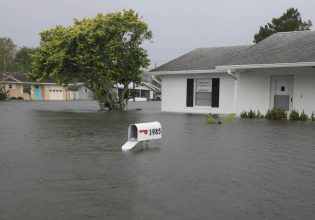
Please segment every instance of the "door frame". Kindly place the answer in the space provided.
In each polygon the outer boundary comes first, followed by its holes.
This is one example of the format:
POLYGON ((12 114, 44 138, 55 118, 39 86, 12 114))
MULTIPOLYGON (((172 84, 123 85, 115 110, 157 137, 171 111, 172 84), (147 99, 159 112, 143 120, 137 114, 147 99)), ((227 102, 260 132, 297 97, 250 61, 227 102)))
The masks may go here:
POLYGON ((289 79, 289 84, 288 82, 289 88, 289 108, 288 112, 291 112, 293 108, 293 94, 294 88, 293 90, 294 84, 294 75, 271 75, 270 80, 270 103, 269 105, 270 109, 273 109, 274 105, 274 98, 276 91, 276 80, 281 79, 289 79))

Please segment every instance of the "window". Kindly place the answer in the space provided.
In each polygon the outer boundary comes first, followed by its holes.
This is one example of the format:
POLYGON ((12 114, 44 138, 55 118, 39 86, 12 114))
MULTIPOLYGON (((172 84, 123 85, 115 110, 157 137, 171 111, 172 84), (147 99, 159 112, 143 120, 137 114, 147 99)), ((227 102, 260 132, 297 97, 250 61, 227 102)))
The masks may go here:
POLYGON ((8 89, 10 89, 14 88, 13 87, 12 83, 11 85, 10 83, 8 87, 10 88, 8 89))
POLYGON ((210 78, 206 78, 202 79, 197 79, 196 82, 195 102, 195 105, 200 106, 211 106, 212 100, 212 79, 210 78))
POLYGON ((86 87, 85 89, 85 93, 89 92, 88 91, 86 87))
POLYGON ((31 85, 23 85, 23 93, 31 93, 31 85))
POLYGON ((220 78, 200 78, 198 79, 187 79, 186 103, 186 106, 189 107, 200 106, 204 106, 219 107, 219 98, 220 82, 220 78))
POLYGON ((285 92, 285 86, 281 86, 281 92, 285 92))

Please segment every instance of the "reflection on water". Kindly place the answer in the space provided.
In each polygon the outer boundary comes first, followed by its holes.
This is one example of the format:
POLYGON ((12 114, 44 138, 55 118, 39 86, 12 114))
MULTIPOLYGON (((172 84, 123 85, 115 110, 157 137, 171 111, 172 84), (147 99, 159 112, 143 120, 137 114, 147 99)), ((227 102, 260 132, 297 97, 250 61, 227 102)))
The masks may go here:
POLYGON ((314 124, 294 122, 273 122, 261 120, 248 120, 232 119, 223 125, 207 126, 204 116, 179 114, 161 113, 159 102, 130 104, 127 112, 99 112, 96 102, 86 101, 78 102, 12 102, 0 103, 0 219, 84 219, 93 217, 99 219, 313 219, 315 212, 315 151, 314 124), (160 121, 163 127, 163 139, 151 142, 148 149, 124 153, 120 148, 127 139, 127 129, 130 123, 156 121, 160 121), (135 110, 140 107, 143 111, 135 110))

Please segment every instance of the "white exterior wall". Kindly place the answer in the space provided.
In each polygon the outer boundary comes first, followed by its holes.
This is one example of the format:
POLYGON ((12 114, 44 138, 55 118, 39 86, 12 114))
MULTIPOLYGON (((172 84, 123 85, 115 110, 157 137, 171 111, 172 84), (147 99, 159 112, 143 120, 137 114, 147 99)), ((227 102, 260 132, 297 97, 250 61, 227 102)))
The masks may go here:
POLYGON ((229 76, 225 73, 221 73, 219 74, 208 74, 174 75, 166 75, 162 76, 162 85, 161 89, 162 99, 161 110, 168 112, 196 113, 201 113, 206 114, 210 113, 217 114, 226 114, 235 112, 234 95, 234 90, 235 80, 229 76), (210 106, 202 106, 186 107, 186 101, 187 79, 195 79, 194 84, 198 78, 220 78, 219 104, 219 108, 213 108, 210 106))
POLYGON ((78 88, 77 95, 77 99, 82 100, 89 100, 94 99, 94 95, 93 92, 86 87, 84 86, 82 86, 78 88))
POLYGON ((313 110, 315 110, 315 69, 308 67, 302 68, 286 68, 253 70, 243 73, 239 73, 237 96, 237 114, 240 114, 243 110, 248 111, 252 109, 256 111, 259 110, 263 115, 268 111, 266 110, 273 108, 271 86, 271 76, 282 76, 284 75, 293 76, 293 106, 292 108, 297 110, 300 112, 303 110, 310 116, 313 110))

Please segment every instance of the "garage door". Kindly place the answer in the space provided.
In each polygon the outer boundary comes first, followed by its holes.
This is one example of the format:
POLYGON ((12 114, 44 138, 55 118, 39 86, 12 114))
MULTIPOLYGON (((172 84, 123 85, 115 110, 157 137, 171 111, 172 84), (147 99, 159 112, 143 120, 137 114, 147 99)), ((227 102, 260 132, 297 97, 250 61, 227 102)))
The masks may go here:
POLYGON ((52 100, 63 100, 63 88, 61 87, 50 87, 49 90, 49 99, 52 100))

